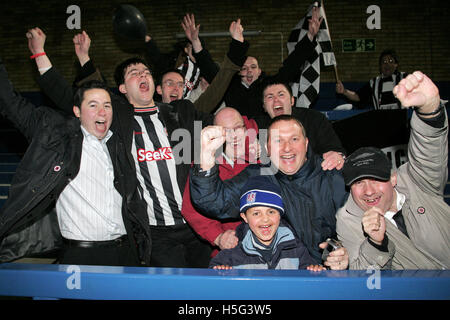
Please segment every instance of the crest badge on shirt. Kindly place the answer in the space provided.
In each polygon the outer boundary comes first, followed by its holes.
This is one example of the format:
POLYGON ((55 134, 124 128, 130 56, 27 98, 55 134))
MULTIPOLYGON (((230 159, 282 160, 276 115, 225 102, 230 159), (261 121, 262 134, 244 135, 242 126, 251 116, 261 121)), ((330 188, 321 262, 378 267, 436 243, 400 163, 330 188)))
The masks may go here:
POLYGON ((256 194, 255 192, 251 192, 247 195, 246 200, 247 204, 250 203, 251 203, 255 202, 256 194))

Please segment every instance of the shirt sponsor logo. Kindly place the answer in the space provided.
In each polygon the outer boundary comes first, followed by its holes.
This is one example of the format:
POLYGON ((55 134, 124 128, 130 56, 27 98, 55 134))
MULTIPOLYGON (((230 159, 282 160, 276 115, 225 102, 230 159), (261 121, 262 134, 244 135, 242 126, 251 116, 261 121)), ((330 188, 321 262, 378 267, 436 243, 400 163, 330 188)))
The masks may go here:
POLYGON ((137 153, 138 157, 137 157, 139 162, 149 161, 168 160, 173 159, 172 152, 172 148, 170 147, 163 147, 153 151, 151 150, 147 151, 144 149, 140 148, 137 153))

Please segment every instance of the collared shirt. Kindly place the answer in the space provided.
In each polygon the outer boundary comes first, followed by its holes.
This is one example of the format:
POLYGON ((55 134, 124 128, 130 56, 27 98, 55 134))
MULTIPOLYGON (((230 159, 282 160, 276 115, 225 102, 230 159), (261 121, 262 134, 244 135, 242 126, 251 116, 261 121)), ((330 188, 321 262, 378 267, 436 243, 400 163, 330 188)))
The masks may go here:
POLYGON ((400 193, 396 190, 394 188, 394 190, 396 193, 396 201, 397 211, 387 211, 384 216, 387 219, 396 227, 398 228, 397 224, 393 218, 395 214, 401 210, 403 206, 406 199, 406 196, 400 193))
POLYGON ((82 152, 79 173, 65 188, 60 195, 56 203, 56 210, 61 233, 64 238, 75 240, 96 241, 113 240, 127 233, 123 222, 121 209, 122 203, 122 197, 114 187, 114 172, 112 162, 106 144, 112 135, 110 130, 104 139, 99 140, 81 126, 83 135, 82 152))
POLYGON ((246 82, 245 83, 242 79, 241 83, 246 89, 250 88, 250 84, 249 86, 246 82))
POLYGON ((222 156, 227 163, 233 168, 234 168, 234 161, 229 158, 224 151, 223 153, 222 151, 222 156))

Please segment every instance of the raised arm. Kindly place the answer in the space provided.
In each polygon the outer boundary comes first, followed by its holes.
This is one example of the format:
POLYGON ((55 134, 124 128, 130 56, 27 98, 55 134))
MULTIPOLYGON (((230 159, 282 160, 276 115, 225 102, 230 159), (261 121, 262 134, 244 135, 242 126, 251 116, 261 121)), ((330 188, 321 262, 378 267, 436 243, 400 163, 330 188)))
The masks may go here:
POLYGON ((411 120, 411 129, 410 138, 408 146, 408 172, 412 175, 414 180, 418 182, 426 191, 442 197, 445 185, 447 181, 448 171, 448 119, 445 107, 441 102, 438 89, 434 83, 426 75, 419 71, 416 71, 405 78, 393 89, 393 93, 397 97, 404 107, 415 107, 415 111, 411 120))
POLYGON ((90 46, 91 42, 91 40, 87 33, 83 30, 82 33, 76 34, 73 39, 74 46, 75 52, 79 60, 81 66, 83 66, 90 60, 89 53, 90 46))
POLYGON ((31 141, 38 126, 40 119, 40 111, 31 103, 16 92, 8 78, 8 75, 5 67, 0 57, 0 114, 12 122, 17 129, 26 137, 28 141, 31 141))
POLYGON ((315 37, 319 31, 323 18, 320 18, 320 13, 319 8, 313 8, 312 18, 309 21, 309 27, 307 35, 295 45, 295 48, 283 62, 283 66, 279 69, 277 74, 273 77, 282 82, 293 82, 297 81, 302 67, 306 60, 313 61, 317 57, 317 53, 315 49, 317 43, 315 37))
POLYGON ((181 25, 184 31, 187 38, 192 44, 193 53, 194 60, 200 69, 203 77, 205 78, 208 83, 212 83, 219 70, 218 66, 216 64, 212 59, 208 51, 203 47, 199 38, 199 34, 200 24, 196 25, 195 18, 194 14, 186 14, 183 18, 181 25))
POLYGON ((195 18, 194 14, 186 14, 183 19, 181 25, 184 31, 187 38, 188 38, 192 45, 194 52, 197 53, 204 49, 203 48, 201 42, 199 38, 199 34, 200 24, 196 25, 195 22, 195 18))
POLYGON ((45 33, 39 28, 37 27, 28 30, 26 34, 28 41, 28 47, 32 55, 31 58, 35 60, 38 70, 41 75, 51 68, 52 65, 44 49, 46 37, 45 33))
POLYGON ((320 30, 320 26, 324 18, 320 16, 320 9, 317 7, 313 7, 312 10, 312 15, 311 19, 308 20, 308 31, 307 36, 311 42, 314 38, 320 30))
POLYGON ((47 54, 39 55, 41 53, 45 52, 44 49, 46 37, 45 33, 40 28, 36 27, 37 28, 30 29, 26 34, 30 51, 33 55, 38 69, 41 76, 38 79, 38 83, 45 94, 52 100, 55 105, 66 113, 72 116, 73 100, 73 90, 71 86, 61 74, 53 67, 47 54))
POLYGON ((79 86, 83 83, 90 80, 95 80, 104 81, 104 79, 100 72, 94 65, 89 55, 89 51, 91 43, 91 40, 89 36, 86 31, 82 31, 82 33, 76 34, 73 39, 74 47, 75 52, 79 61, 81 68, 80 68, 74 81, 74 86, 79 86))
POLYGON ((230 44, 228 53, 225 55, 224 60, 219 71, 212 82, 205 91, 194 103, 195 106, 198 110, 206 112, 211 112, 223 98, 224 95, 233 77, 240 69, 245 60, 245 56, 248 49, 248 43, 244 41, 243 33, 243 29, 239 18, 231 23, 229 29, 232 39, 230 44))
POLYGON ((224 129, 220 126, 208 126, 202 130, 201 139, 201 147, 200 164, 195 164, 191 170, 190 183, 191 199, 196 208, 205 215, 215 218, 235 218, 239 216, 239 204, 240 190, 248 178, 249 174, 247 168, 239 174, 231 179, 224 181, 220 180, 218 166, 215 162, 215 153, 217 149, 221 147, 225 140, 224 135, 224 129))

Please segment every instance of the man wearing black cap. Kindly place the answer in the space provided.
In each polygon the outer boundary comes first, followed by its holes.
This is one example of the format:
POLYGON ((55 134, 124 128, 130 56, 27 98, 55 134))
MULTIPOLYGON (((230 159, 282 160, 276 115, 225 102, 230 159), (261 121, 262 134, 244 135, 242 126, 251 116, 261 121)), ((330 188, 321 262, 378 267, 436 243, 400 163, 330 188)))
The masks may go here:
POLYGON ((408 162, 401 166, 397 172, 391 172, 391 162, 380 149, 368 147, 358 149, 346 159, 343 171, 345 184, 350 187, 351 195, 344 206, 337 213, 337 230, 338 236, 348 250, 351 269, 365 269, 370 266, 381 269, 446 269, 450 267, 450 209, 443 199, 443 191, 447 180, 448 138, 448 121, 445 108, 439 97, 438 89, 428 77, 420 72, 415 72, 400 82, 394 89, 394 93, 404 106, 417 106, 411 120, 411 134, 408 149, 408 162))

